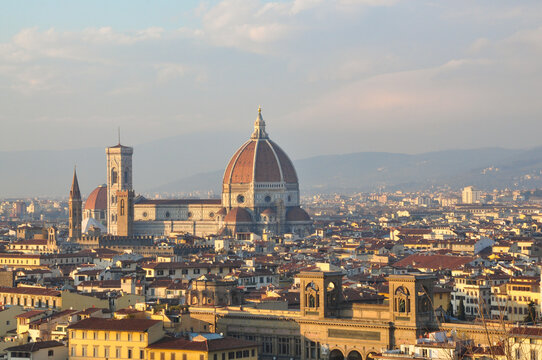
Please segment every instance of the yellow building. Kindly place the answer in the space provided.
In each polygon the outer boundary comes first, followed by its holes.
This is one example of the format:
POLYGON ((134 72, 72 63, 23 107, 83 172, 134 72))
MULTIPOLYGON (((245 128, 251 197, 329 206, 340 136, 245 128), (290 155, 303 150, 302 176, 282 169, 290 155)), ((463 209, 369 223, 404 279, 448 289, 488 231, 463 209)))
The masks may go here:
POLYGON ((0 287, 0 301, 5 305, 17 305, 26 308, 50 308, 52 309, 61 307, 62 303, 61 291, 35 287, 18 287, 14 288, 10 287, 0 287))
POLYGON ((492 318, 497 319, 502 319, 514 322, 522 322, 528 316, 529 303, 533 303, 538 315, 540 312, 540 287, 538 278, 534 277, 517 277, 512 279, 508 282, 492 288, 491 309, 492 318))
POLYGON ((254 360, 258 360, 258 345, 253 342, 229 337, 209 338, 199 335, 190 340, 182 338, 166 338, 154 344, 150 345, 147 349, 147 359, 152 360, 220 360, 233 359, 254 360))
POLYGON ((68 327, 69 347, 69 359, 145 359, 145 348, 163 338, 164 334, 162 322, 157 320, 141 319, 121 319, 87 318, 76 323, 68 327))

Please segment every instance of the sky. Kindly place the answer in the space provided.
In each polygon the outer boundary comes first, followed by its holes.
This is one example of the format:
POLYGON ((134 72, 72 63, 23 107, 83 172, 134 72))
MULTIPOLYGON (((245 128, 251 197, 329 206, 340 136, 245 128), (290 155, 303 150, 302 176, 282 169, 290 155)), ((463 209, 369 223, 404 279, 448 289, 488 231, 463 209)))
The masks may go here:
POLYGON ((374 151, 413 153, 449 149, 492 147, 527 148, 541 145, 542 119, 542 2, 538 0, 508 1, 491 0, 469 1, 334 0, 303 0, 145 1, 141 0, 91 1, 3 1, 0 6, 0 151, 68 149, 103 147, 116 143, 118 126, 121 130, 123 142, 134 146, 166 138, 191 136, 220 153, 220 142, 205 143, 206 133, 239 133, 248 138, 260 104, 269 134, 295 159, 323 154, 374 151))

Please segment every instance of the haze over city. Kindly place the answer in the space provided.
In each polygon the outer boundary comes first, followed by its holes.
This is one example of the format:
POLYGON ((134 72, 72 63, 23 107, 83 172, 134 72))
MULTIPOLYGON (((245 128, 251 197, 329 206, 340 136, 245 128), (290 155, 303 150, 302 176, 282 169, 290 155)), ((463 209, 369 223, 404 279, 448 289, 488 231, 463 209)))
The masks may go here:
POLYGON ((1 1, 0 7, 0 360, 538 360, 542 359, 542 105, 542 1, 273 0, 159 1, 138 0, 98 1, 1 1))

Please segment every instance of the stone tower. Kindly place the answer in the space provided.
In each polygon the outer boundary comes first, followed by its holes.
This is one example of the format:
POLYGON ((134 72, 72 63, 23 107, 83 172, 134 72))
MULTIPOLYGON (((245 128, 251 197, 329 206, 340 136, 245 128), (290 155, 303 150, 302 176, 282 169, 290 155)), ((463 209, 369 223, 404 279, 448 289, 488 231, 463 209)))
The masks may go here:
POLYGON ((118 190, 117 193, 117 235, 122 236, 132 236, 132 229, 134 218, 134 190, 118 190))
POLYGON ((342 284, 343 273, 339 272, 308 271, 306 272, 301 272, 297 275, 300 285, 300 310, 302 315, 307 316, 312 316, 320 318, 331 317, 335 317, 339 315, 340 306, 343 301, 342 284))
POLYGON ((110 147, 106 149, 107 159, 107 229, 109 234, 114 235, 118 235, 118 211, 119 207, 118 200, 118 191, 132 190, 132 160, 133 148, 121 145, 120 140, 118 145, 110 147))
POLYGON ((438 326, 433 307, 434 284, 436 280, 435 275, 390 275, 387 279, 389 283, 389 309, 392 321, 396 327, 395 336, 397 344, 406 344, 416 340, 419 335, 436 330, 438 326), (404 331, 409 328, 416 331, 404 331))
POLYGON ((69 201, 69 240, 75 240, 80 239, 82 234, 82 202, 76 172, 75 168, 70 192, 69 201))

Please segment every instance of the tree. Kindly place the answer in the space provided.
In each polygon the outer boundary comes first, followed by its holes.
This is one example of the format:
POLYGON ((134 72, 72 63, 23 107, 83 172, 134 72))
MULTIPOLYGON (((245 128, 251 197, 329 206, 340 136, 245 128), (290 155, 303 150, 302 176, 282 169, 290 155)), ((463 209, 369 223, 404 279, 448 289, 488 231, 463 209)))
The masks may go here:
POLYGON ((454 313, 453 315, 453 306, 451 301, 449 301, 447 308, 447 309, 446 313, 448 317, 453 317, 454 313))
POLYGON ((465 307, 463 299, 462 301, 461 299, 458 306, 457 315, 458 319, 461 320, 466 320, 465 307))
POLYGON ((525 318, 524 321, 526 323, 536 323, 538 320, 538 315, 534 302, 531 301, 528 305, 528 313, 525 318))

